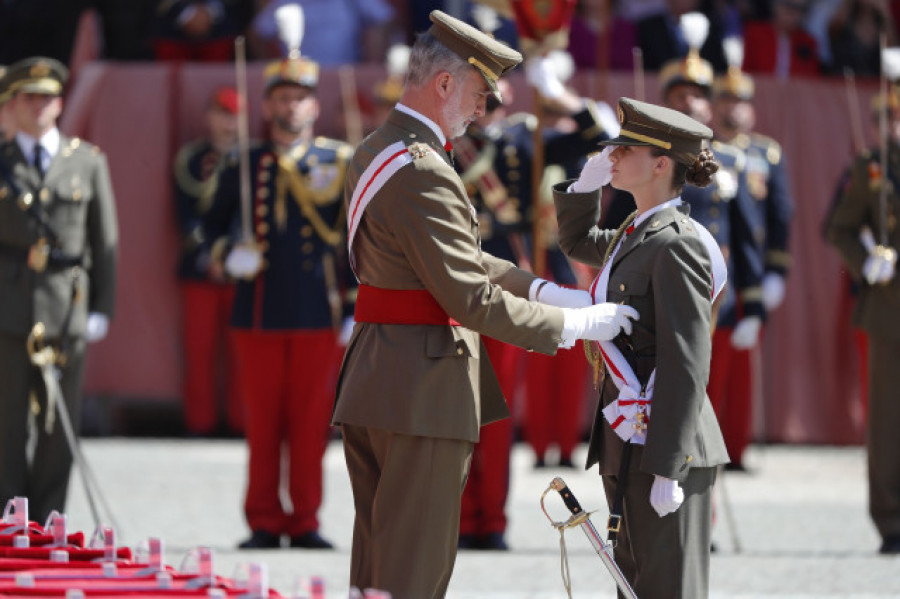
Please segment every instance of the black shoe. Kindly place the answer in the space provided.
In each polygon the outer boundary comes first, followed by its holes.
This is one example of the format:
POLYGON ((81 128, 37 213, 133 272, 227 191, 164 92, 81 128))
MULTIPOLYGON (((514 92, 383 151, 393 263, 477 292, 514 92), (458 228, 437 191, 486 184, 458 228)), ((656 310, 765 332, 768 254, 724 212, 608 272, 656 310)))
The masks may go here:
POLYGON ((334 549, 333 544, 319 535, 317 531, 312 531, 302 535, 291 537, 290 542, 290 547, 295 548, 318 549, 334 549))
POLYGON ((481 547, 479 538, 473 534, 460 534, 458 542, 458 549, 467 550, 480 549, 481 547))
POLYGON ((250 538, 237 544, 239 549, 276 549, 281 547, 281 536, 264 530, 257 530, 252 532, 250 538))
POLYGON ((562 456, 559 461, 559 468, 567 468, 574 469, 574 464, 570 456, 562 456))
POLYGON ((504 536, 502 532, 497 532, 493 533, 489 533, 481 538, 480 548, 484 550, 506 551, 509 549, 504 539, 504 536))
POLYGON ((900 554, 900 535, 890 535, 885 537, 879 550, 879 554, 892 555, 900 554))

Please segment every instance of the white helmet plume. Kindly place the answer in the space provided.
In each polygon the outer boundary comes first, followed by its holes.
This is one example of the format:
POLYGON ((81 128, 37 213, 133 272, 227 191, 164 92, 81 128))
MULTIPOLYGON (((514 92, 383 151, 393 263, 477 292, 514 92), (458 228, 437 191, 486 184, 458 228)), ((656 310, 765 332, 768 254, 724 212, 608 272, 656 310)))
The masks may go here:
POLYGON ((743 62, 744 52, 744 43, 742 38, 738 36, 727 36, 723 41, 723 49, 727 63, 730 68, 739 69, 741 68, 743 62))
POLYGON ((388 50, 386 58, 386 69, 389 77, 393 77, 402 78, 407 73, 411 47, 400 43, 391 46, 388 50))
POLYGON ((680 18, 680 27, 685 39, 692 51, 698 51, 706 40, 709 30, 709 20, 704 14, 697 12, 684 13, 680 18))
POLYGON ((300 55, 300 47, 304 33, 304 16, 302 7, 298 4, 287 4, 280 7, 275 10, 275 17, 280 40, 288 47, 288 57, 295 58, 300 55))
POLYGON ((900 47, 890 47, 888 48, 883 48, 881 54, 882 71, 887 79, 892 82, 897 82, 900 77, 900 47))

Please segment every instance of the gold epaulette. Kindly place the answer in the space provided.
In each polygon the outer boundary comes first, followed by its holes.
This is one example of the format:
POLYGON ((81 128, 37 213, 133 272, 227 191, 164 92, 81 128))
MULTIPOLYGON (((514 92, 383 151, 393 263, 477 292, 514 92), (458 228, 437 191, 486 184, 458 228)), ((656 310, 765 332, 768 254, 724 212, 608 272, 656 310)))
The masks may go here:
POLYGON ((528 131, 534 131, 538 125, 538 120, 535 115, 525 112, 519 112, 508 116, 504 121, 504 130, 508 127, 524 123, 528 131))
POLYGON ((759 133, 754 133, 750 134, 755 143, 766 148, 766 157, 769 162, 774 165, 779 163, 781 161, 782 153, 782 149, 779 143, 775 139, 759 133))
POLYGON ((745 168, 746 162, 746 153, 734 144, 724 142, 717 140, 713 140, 711 144, 713 151, 732 156, 735 158, 735 163, 734 168, 741 171, 745 168))

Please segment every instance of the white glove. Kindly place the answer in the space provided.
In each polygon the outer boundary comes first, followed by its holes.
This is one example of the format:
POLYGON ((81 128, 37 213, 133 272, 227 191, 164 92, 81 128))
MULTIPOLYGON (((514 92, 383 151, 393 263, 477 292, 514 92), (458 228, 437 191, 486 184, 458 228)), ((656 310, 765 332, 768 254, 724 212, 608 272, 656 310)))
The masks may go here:
POLYGON ((86 324, 85 337, 86 341, 92 343, 101 340, 107 336, 109 325, 109 319, 105 314, 94 312, 88 314, 86 324))
POLYGON ((676 511, 684 501, 684 493, 677 481, 655 474, 650 493, 650 504, 659 515, 661 517, 676 511))
POLYGON ((632 323, 630 319, 639 319, 639 313, 631 306, 606 302, 583 308, 563 308, 564 316, 563 338, 564 343, 578 339, 585 339, 597 341, 610 341, 622 331, 629 335, 632 330, 632 323))
POLYGON ((260 252, 254 248, 243 245, 238 245, 229 252, 224 265, 226 271, 232 278, 245 278, 249 279, 255 277, 262 265, 262 258, 260 252))
POLYGON ((349 316, 344 319, 337 341, 340 346, 345 347, 348 343, 351 337, 356 322, 352 316, 349 316))
POLYGON ((609 156, 615 148, 612 146, 607 146, 603 151, 591 157, 583 167, 578 179, 571 185, 570 190, 577 193, 582 193, 595 191, 606 185, 611 181, 613 164, 609 156))
POLYGON ((563 288, 550 281, 546 281, 538 285, 538 290, 534 300, 540 303, 565 308, 584 308, 593 305, 593 301, 590 293, 584 290, 563 288))
POLYGON ((731 336, 731 343, 734 348, 741 350, 748 350, 755 346, 758 340, 762 322, 760 316, 748 316, 741 319, 735 326, 731 336))
POLYGON ((896 253, 881 251, 876 251, 868 256, 865 261, 863 267, 863 276, 870 285, 885 283, 889 282, 894 277, 896 262, 896 253))
POLYGON ((526 79, 540 94, 544 98, 553 100, 559 98, 565 94, 565 87, 556 74, 552 60, 546 56, 539 57, 531 58, 525 62, 525 71, 526 79))
POLYGON ((767 311, 771 311, 778 307, 783 301, 785 293, 785 284, 784 279, 779 273, 770 272, 765 275, 762 282, 763 303, 767 311))

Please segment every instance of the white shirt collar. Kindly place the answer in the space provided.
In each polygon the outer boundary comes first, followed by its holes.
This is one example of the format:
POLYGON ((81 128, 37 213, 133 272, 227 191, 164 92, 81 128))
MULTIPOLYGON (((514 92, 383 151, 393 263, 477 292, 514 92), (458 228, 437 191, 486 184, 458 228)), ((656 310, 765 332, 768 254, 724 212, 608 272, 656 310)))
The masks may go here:
POLYGON ((399 111, 419 120, 429 127, 435 134, 438 138, 442 146, 446 145, 446 137, 438 125, 432 120, 419 112, 400 103, 396 103, 395 108, 399 111))
POLYGON ((633 226, 637 227, 652 215, 666 208, 682 204, 682 199, 680 195, 650 209, 645 212, 638 215, 633 222, 633 226))
MULTIPOLYGON (((46 152, 48 158, 52 159, 58 152, 61 144, 61 137, 58 128, 54 127, 40 138, 40 142, 46 152)), ((23 154, 27 160, 31 160, 33 155, 35 146, 38 140, 29 134, 20 131, 16 133, 16 139, 23 154)))

